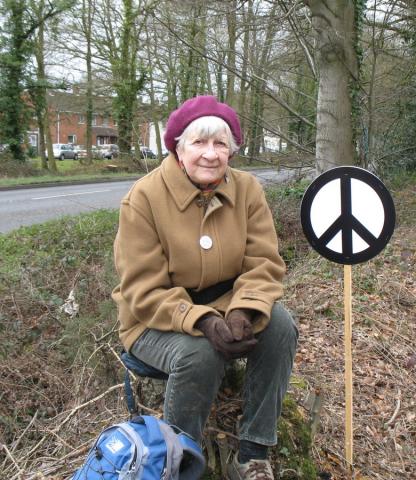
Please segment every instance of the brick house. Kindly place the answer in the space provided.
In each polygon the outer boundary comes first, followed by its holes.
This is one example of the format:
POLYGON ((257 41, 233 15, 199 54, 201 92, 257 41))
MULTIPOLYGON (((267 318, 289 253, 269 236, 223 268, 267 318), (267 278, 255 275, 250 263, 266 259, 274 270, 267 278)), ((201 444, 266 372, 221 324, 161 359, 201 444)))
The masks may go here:
MULTIPOLYGON (((52 139, 52 143, 70 143, 80 145, 86 145, 86 99, 84 93, 78 93, 77 90, 70 92, 56 90, 47 92, 47 101, 49 113, 50 131, 52 139)), ((93 100, 92 145, 116 144, 118 140, 118 133, 117 124, 112 115, 112 102, 111 98, 102 96, 94 96, 93 100)), ((148 145, 150 128, 149 122, 145 120, 139 126, 138 131, 134 132, 138 137, 138 143, 142 145, 148 145)), ((37 126, 35 122, 28 133, 29 143, 34 147, 39 146, 37 126)), ((140 116, 145 118, 140 111, 140 116)), ((133 141, 137 141, 137 136, 133 141)))
MULTIPOLYGON (((72 93, 60 91, 48 91, 47 98, 50 122, 50 130, 52 139, 52 143, 68 143, 85 145, 86 141, 86 116, 85 112, 86 104, 85 94, 72 93)), ((111 114, 111 100, 106 97, 94 97, 93 101, 94 109, 92 128, 92 144, 97 145, 117 143, 118 135, 117 126, 111 114)))

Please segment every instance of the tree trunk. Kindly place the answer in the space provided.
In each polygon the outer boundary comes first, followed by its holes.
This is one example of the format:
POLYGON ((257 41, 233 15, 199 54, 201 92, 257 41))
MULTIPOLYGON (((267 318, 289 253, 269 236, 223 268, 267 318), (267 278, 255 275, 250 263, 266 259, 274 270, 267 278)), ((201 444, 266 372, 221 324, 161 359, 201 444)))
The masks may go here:
MULTIPOLYGON (((243 144, 239 152, 243 154, 244 152, 247 134, 246 129, 245 110, 244 108, 246 103, 247 89, 247 76, 249 52, 250 28, 252 18, 253 0, 248 0, 247 13, 244 13, 244 27, 243 46, 242 61, 240 83, 240 93, 238 107, 238 111, 241 115, 241 120, 240 118, 242 132, 244 137, 243 144)), ((243 10, 244 6, 242 6, 243 10)))
MULTIPOLYGON (((45 76, 44 53, 44 26, 42 22, 39 27, 37 37, 36 39, 35 54, 37 65, 37 81, 39 85, 34 91, 34 102, 39 132, 38 140, 39 140, 39 153, 41 161, 41 167, 44 171, 48 169, 47 156, 45 142, 45 121, 47 109, 46 94, 45 82, 46 82, 45 76)), ((40 8, 43 9, 44 1, 40 0, 40 8)))
POLYGON ((92 164, 92 132, 93 110, 92 72, 92 21, 94 4, 90 1, 83 0, 82 11, 82 27, 86 42, 86 55, 85 57, 87 73, 86 107, 86 149, 87 153, 86 164, 92 164))
POLYGON ((44 23, 42 19, 44 14, 45 4, 44 0, 40 0, 36 13, 39 23, 39 27, 34 46, 35 54, 37 65, 37 85, 34 91, 34 95, 33 102, 35 106, 39 129, 39 142, 41 162, 42 169, 48 169, 56 174, 57 170, 56 162, 53 155, 53 150, 51 136, 49 126, 49 115, 47 101, 47 82, 45 70, 44 23))
POLYGON ((148 65, 148 71, 150 87, 149 93, 151 105, 151 112, 152 120, 154 125, 156 138, 157 152, 159 163, 163 160, 162 149, 161 135, 159 125, 159 117, 156 106, 156 102, 154 85, 153 70, 153 65, 151 59, 151 53, 150 48, 151 42, 147 26, 145 26, 146 34, 147 45, 148 65))
POLYGON ((14 159, 21 162, 25 162, 25 155, 22 146, 27 126, 27 106, 24 102, 23 97, 24 90, 22 81, 27 58, 28 43, 25 37, 25 3, 21 0, 13 2, 9 2, 9 18, 6 24, 6 28, 9 34, 7 49, 7 53, 2 60, 2 77, 1 81, 2 87, 1 95, 2 99, 2 112, 1 119, 2 135, 9 147, 12 155, 14 159))
MULTIPOLYGON (((272 41, 276 31, 276 18, 277 2, 271 9, 266 30, 265 38, 260 50, 260 54, 256 63, 252 62, 255 66, 256 76, 252 83, 252 95, 250 116, 252 123, 250 130, 249 150, 248 153, 250 163, 259 155, 260 148, 263 143, 263 128, 262 123, 264 111, 264 97, 266 88, 266 84, 263 73, 266 69, 271 50, 272 41)), ((252 35, 255 36, 255 31, 252 35)))
MULTIPOLYGON (((137 105, 137 94, 143 87, 144 75, 137 79, 137 54, 139 37, 135 23, 137 16, 132 0, 123 0, 123 23, 121 27, 119 53, 112 58, 112 66, 114 83, 113 83, 116 94, 114 101, 115 112, 118 123, 118 143, 121 154, 129 154, 131 149, 132 135, 134 116, 137 105)), ((110 23, 112 18, 108 18, 110 23)))
POLYGON ((237 30, 237 20, 236 16, 237 4, 237 0, 229 0, 227 8, 228 8, 227 15, 228 43, 227 68, 227 84, 226 103, 234 107, 235 107, 235 80, 236 60, 236 50, 235 52, 237 36, 236 32, 237 30))
POLYGON ((317 173, 321 173, 333 167, 343 165, 355 165, 355 159, 353 143, 352 112, 352 107, 349 83, 357 74, 357 57, 354 48, 354 39, 353 34, 355 26, 354 17, 354 2, 350 0, 339 0, 332 2, 330 8, 325 0, 304 0, 305 4, 309 6, 312 16, 312 22, 316 33, 317 61, 319 73, 319 80, 317 106, 316 163, 317 173))
POLYGON ((48 155, 48 169, 53 172, 57 172, 57 168, 56 161, 53 154, 53 147, 51 134, 50 129, 50 120, 48 107, 46 104, 46 109, 44 119, 44 124, 46 140, 46 144, 48 155))

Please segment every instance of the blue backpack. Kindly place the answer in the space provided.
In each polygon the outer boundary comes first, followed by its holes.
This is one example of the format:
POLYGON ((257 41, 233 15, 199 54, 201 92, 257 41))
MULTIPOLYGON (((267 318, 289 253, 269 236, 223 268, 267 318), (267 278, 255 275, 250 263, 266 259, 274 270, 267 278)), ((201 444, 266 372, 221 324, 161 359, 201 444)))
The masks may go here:
POLYGON ((117 424, 106 429, 100 434, 90 451, 84 465, 73 475, 72 480, 198 480, 205 469, 205 460, 199 445, 183 432, 154 417, 143 415, 123 423, 117 424))

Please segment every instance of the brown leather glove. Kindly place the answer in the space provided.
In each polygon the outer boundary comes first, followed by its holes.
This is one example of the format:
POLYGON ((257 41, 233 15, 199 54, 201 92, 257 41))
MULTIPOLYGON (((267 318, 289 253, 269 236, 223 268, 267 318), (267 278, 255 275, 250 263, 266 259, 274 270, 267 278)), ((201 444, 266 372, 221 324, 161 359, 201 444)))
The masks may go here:
POLYGON ((235 341, 248 340, 253 339, 254 335, 252 326, 251 322, 254 314, 254 310, 244 309, 233 309, 228 315, 225 320, 226 324, 230 330, 235 341))
POLYGON ((215 315, 207 314, 199 319, 195 324, 195 328, 199 329, 211 343, 215 349, 221 353, 227 360, 246 356, 255 346, 257 344, 257 340, 253 338, 236 342, 233 338, 233 335, 222 317, 215 315))

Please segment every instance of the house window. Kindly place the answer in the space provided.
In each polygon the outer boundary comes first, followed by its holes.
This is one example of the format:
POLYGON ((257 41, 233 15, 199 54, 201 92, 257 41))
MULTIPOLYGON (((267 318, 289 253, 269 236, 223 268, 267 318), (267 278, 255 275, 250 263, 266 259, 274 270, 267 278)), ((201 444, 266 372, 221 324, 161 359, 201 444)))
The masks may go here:
POLYGON ((76 144, 76 135, 68 135, 68 143, 71 144, 76 144))
POLYGON ((103 117, 103 121, 102 125, 106 127, 110 126, 109 125, 109 118, 106 116, 103 117))
POLYGON ((78 117, 78 123, 81 124, 85 124, 86 120, 85 115, 81 114, 79 114, 78 117))
POLYGON ((97 124, 97 115, 93 115, 92 120, 92 126, 96 126, 97 124))
POLYGON ((37 145, 37 136, 38 135, 32 134, 28 136, 28 140, 30 145, 34 147, 38 146, 37 145))

